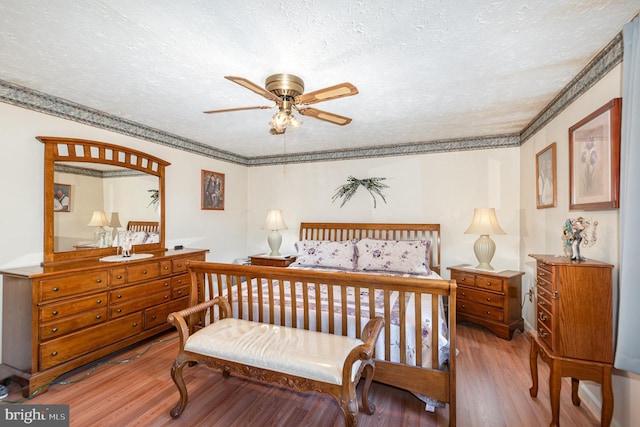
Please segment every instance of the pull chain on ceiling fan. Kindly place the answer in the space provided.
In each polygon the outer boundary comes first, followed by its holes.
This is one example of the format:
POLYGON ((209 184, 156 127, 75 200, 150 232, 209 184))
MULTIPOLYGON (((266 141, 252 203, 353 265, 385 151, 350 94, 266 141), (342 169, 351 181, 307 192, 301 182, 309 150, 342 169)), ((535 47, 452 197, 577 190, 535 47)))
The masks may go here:
POLYGON ((347 117, 309 107, 307 105, 331 100, 343 97, 355 95, 359 92, 356 87, 350 83, 346 82, 304 94, 304 82, 300 77, 290 74, 275 74, 266 78, 265 89, 242 77, 230 76, 224 76, 229 80, 242 86, 267 99, 275 102, 275 106, 255 106, 203 111, 207 114, 228 112, 257 109, 268 109, 277 106, 279 110, 269 123, 272 134, 283 134, 287 128, 294 129, 302 124, 292 113, 292 110, 296 110, 299 114, 342 126, 349 124, 352 119, 347 117))

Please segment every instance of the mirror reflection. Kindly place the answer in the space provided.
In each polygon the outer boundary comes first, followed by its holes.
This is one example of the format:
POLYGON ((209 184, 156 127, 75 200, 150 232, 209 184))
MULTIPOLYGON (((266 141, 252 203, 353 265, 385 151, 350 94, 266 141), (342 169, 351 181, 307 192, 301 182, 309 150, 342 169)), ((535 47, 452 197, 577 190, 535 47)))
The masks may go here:
POLYGON ((130 222, 156 224, 155 232, 140 232, 135 244, 159 243, 158 226, 160 219, 159 177, 116 166, 82 162, 54 162, 54 194, 53 207, 54 253, 118 246, 118 235, 122 236, 130 222))

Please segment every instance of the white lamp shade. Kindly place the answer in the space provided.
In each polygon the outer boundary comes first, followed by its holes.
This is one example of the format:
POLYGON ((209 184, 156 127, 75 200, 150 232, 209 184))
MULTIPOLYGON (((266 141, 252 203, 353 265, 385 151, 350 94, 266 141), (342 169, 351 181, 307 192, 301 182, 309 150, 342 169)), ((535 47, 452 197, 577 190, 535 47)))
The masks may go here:
POLYGON ((88 225, 89 226, 93 226, 100 227, 107 226, 110 224, 107 220, 105 212, 101 211, 94 211, 91 219, 88 225))
POLYGON ((112 212, 111 217, 110 223, 110 227, 115 228, 123 227, 120 221, 118 212, 112 212))
POLYGON ((268 211, 266 219, 261 229, 278 230, 287 229, 287 227, 283 220, 281 210, 275 209, 268 211))
POLYGON ((479 263, 475 268, 487 270, 494 270, 490 264, 496 249, 495 244, 488 235, 493 234, 506 234, 497 221, 496 213, 494 208, 475 208, 474 215, 471 224, 465 232, 465 234, 479 234, 480 236, 476 241, 474 245, 474 252, 479 263))
POLYGON ((495 208, 474 208, 474 215, 471 224, 465 232, 465 234, 477 234, 481 235, 500 234, 506 234, 499 224, 495 212, 495 208))

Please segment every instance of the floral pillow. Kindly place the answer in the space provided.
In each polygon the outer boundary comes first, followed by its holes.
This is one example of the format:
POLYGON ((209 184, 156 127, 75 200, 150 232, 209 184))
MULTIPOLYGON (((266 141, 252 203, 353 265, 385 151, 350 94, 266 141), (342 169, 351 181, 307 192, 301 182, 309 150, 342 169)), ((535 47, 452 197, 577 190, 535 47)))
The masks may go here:
POLYGON ((349 270, 354 270, 356 263, 356 251, 355 247, 357 240, 354 239, 345 241, 304 240, 296 243, 297 257, 296 261, 291 266, 298 266, 334 268, 349 270))
POLYGON ((413 274, 422 274, 426 275, 430 274, 429 261, 429 255, 431 244, 431 240, 414 240, 410 241, 382 240, 370 239, 366 238, 357 242, 357 270, 364 271, 382 271, 413 274))

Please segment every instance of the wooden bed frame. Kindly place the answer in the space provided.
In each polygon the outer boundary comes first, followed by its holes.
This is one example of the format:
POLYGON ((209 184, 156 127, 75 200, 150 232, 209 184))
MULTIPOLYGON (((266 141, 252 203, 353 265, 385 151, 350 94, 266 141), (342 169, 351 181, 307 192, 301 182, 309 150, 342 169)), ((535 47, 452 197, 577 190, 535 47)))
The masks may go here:
MULTIPOLYGON (((214 296, 224 295, 232 308, 232 317, 261 322, 284 325, 286 317, 284 303, 280 303, 271 288, 278 287, 280 296, 287 292, 295 293, 294 286, 303 286, 304 301, 294 299, 289 307, 291 327, 320 331, 323 325, 321 310, 314 310, 314 301, 320 301, 320 288, 324 287, 330 296, 338 293, 342 296, 334 303, 333 297, 328 299, 328 313, 341 313, 341 326, 337 325, 332 315, 325 319, 325 332, 347 336, 347 302, 355 305, 355 331, 358 338, 364 325, 361 319, 361 306, 374 306, 374 294, 382 292, 384 303, 383 313, 378 310, 375 314, 384 318, 385 325, 391 325, 390 292, 399 292, 399 318, 403 319, 408 308, 413 309, 418 319, 427 310, 431 312, 431 329, 430 339, 431 355, 430 368, 423 367, 422 345, 415 345, 415 364, 410 364, 406 359, 408 329, 405 322, 400 322, 399 331, 400 361, 390 361, 390 328, 384 327, 384 355, 376 355, 374 380, 432 398, 448 404, 449 425, 455 426, 456 397, 456 309, 456 283, 452 280, 389 276, 363 273, 341 272, 202 262, 188 262, 192 286, 190 306, 194 306, 214 296), (424 294, 448 298, 447 333, 450 351, 449 360, 441 367, 438 359, 440 314, 439 297, 432 298, 429 307, 422 307, 421 298, 424 294), (254 280, 273 284, 268 292, 258 292, 257 297, 246 290, 254 280), (412 307, 405 302, 409 296, 413 297, 412 307), (348 301, 348 294, 360 297, 348 301), (239 295, 248 300, 238 302, 239 295)), ((438 224, 399 224, 319 223, 301 223, 300 238, 318 240, 342 240, 365 237, 388 240, 407 240, 432 239, 430 264, 433 271, 440 272, 440 228, 438 224)), ((191 317, 188 323, 191 331, 215 321, 219 314, 211 310, 207 316, 191 317)), ((414 331, 416 343, 421 341, 421 326, 414 331)))
POLYGON ((149 232, 160 232, 159 222, 155 221, 129 221, 127 224, 127 231, 140 232, 140 231, 149 232))

